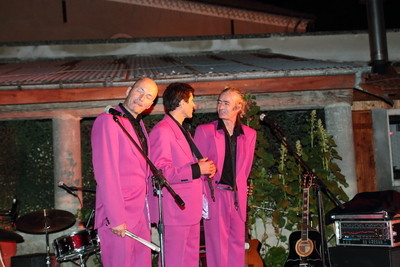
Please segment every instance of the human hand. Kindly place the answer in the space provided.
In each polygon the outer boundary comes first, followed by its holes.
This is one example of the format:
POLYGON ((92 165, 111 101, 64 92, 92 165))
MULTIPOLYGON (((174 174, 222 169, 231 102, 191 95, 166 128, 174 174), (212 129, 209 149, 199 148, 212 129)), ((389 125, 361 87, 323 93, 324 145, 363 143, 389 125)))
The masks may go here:
POLYGON ((126 224, 125 222, 124 224, 122 224, 118 226, 114 227, 110 229, 113 233, 119 236, 123 237, 125 236, 126 224))
POLYGON ((208 175, 211 178, 215 175, 216 171, 216 167, 213 161, 207 159, 209 158, 202 158, 204 159, 200 159, 198 162, 200 169, 200 173, 204 175, 208 175))

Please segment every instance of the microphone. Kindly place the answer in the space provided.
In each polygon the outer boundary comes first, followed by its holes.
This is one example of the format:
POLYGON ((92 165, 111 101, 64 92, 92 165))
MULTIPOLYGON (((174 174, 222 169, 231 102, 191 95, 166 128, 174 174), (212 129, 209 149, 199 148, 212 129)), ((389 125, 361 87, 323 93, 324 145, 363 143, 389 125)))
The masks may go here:
POLYGON ((105 107, 105 112, 109 114, 112 114, 113 115, 127 118, 127 116, 119 111, 111 107, 113 106, 109 105, 105 107))
POLYGON ((63 189, 69 193, 70 194, 76 197, 78 196, 67 186, 61 181, 58 186, 59 187, 63 189))
POLYGON ((260 118, 261 121, 273 127, 277 127, 277 123, 269 119, 266 114, 261 114, 259 118, 260 118))
POLYGON ((271 121, 267 118, 266 114, 261 114, 260 117, 259 117, 262 122, 270 123, 271 121))

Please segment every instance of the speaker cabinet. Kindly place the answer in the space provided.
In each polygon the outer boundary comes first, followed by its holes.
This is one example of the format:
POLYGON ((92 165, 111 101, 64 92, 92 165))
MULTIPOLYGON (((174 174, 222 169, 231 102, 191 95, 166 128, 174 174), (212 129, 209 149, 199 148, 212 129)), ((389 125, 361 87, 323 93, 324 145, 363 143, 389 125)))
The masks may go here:
MULTIPOLYGON (((44 253, 35 253, 37 254, 32 254, 15 256, 11 258, 11 267, 43 267, 47 266, 46 261, 46 254, 44 253)), ((50 254, 50 262, 51 267, 58 267, 59 265, 56 260, 54 254, 50 254)))
POLYGON ((400 267, 400 247, 375 247, 341 246, 329 248, 332 267, 354 267, 358 266, 367 267, 400 267))

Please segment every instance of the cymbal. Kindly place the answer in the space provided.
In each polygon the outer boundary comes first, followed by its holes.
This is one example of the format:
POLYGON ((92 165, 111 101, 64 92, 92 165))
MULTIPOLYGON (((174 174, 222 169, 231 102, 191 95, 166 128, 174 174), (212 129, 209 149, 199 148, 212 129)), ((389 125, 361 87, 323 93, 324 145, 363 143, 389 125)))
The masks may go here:
POLYGON ((67 211, 54 209, 52 210, 46 209, 41 210, 29 213, 18 218, 16 222, 16 226, 17 230, 28 233, 35 234, 45 234, 46 232, 45 228, 47 225, 47 232, 52 233, 60 231, 65 229, 73 225, 76 221, 75 216, 71 213, 67 211))
POLYGON ((24 242, 24 240, 22 236, 18 234, 11 231, 3 230, 5 229, 0 229, 0 241, 14 241, 18 243, 23 242, 24 242))

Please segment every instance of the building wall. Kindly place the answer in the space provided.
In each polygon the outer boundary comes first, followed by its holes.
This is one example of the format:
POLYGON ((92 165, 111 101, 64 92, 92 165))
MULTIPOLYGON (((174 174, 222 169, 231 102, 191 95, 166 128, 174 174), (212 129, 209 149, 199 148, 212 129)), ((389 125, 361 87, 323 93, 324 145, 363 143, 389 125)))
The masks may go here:
POLYGON ((129 38, 164 37, 188 36, 244 34, 277 33, 293 32, 296 24, 291 24, 286 27, 241 21, 236 21, 226 18, 196 14, 179 11, 100 0, 67 0, 63 1, 45 0, 20 0, 16 1, 0 1, 0 42, 11 42, 69 40, 105 39, 122 37, 129 38))

